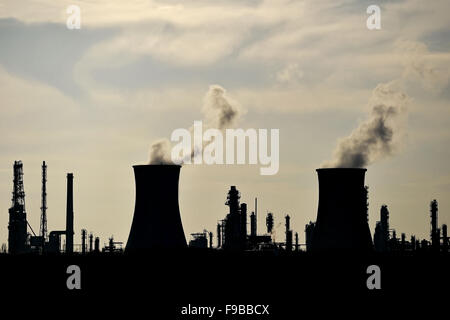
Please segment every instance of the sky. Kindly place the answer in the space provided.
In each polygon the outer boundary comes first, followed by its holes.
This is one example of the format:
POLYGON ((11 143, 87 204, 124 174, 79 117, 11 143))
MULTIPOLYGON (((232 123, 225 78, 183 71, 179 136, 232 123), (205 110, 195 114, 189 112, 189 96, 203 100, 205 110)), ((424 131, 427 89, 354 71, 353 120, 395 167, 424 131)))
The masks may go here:
POLYGON ((229 209, 224 205, 229 187, 235 184, 252 211, 254 198, 258 197, 258 229, 263 233, 265 213, 274 212, 277 242, 284 239, 284 215, 290 214, 292 229, 299 233, 300 243, 304 243, 304 225, 316 219, 318 194, 316 170, 332 159, 336 146, 369 118, 378 89, 392 84, 406 98, 400 125, 394 129, 395 143, 389 152, 373 158, 367 166, 366 183, 369 187, 369 223, 372 233, 382 204, 387 204, 390 211, 390 224, 397 232, 429 239, 429 203, 433 198, 439 201, 439 225, 450 222, 450 89, 450 38, 449 1, 439 0, 428 2, 417 0, 391 1, 282 0, 104 1, 10 1, 0 1, 0 243, 7 243, 8 209, 11 205, 13 165, 15 160, 23 160, 27 218, 35 231, 39 230, 41 174, 41 164, 44 159, 48 166, 48 230, 62 230, 65 226, 66 173, 74 172, 75 243, 81 243, 80 229, 84 228, 100 237, 102 246, 110 236, 126 244, 134 209, 135 186, 132 165, 148 163, 150 146, 158 139, 168 138, 175 129, 192 127, 195 120, 203 120, 202 105, 211 85, 221 86, 242 111, 238 128, 280 129, 280 167, 276 176, 259 175, 259 165, 186 165, 181 169, 179 204, 186 237, 194 232, 215 231, 217 221, 224 218, 229 209), (368 5, 381 7, 381 30, 369 30, 366 25, 368 5), (70 4, 81 8, 81 28, 70 30, 66 25, 70 4))

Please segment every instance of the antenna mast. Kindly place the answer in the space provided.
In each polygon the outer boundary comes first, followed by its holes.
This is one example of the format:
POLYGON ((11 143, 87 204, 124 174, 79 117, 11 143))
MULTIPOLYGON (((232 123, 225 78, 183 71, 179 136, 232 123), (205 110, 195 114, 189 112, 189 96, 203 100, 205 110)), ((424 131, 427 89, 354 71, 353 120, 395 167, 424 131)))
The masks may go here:
POLYGON ((41 205, 41 209, 40 230, 40 235, 43 239, 44 243, 47 239, 47 217, 46 212, 47 208, 46 199, 47 193, 46 193, 47 171, 47 166, 45 162, 46 161, 43 161, 42 168, 42 190, 41 205))

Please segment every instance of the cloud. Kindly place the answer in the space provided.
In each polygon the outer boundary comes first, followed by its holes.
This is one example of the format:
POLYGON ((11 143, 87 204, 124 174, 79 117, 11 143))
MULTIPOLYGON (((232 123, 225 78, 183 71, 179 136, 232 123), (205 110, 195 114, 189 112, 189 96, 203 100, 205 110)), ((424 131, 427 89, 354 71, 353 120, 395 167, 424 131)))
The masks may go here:
POLYGON ((303 78, 304 74, 297 63, 291 63, 293 64, 288 64, 286 67, 279 71, 276 75, 276 79, 279 83, 284 84, 296 84, 303 78))
POLYGON ((370 90, 364 88, 360 89, 353 89, 350 96, 346 88, 338 88, 323 84, 322 86, 316 85, 303 85, 282 87, 276 86, 268 87, 263 89, 257 88, 241 88, 234 91, 234 95, 240 103, 253 112, 268 114, 297 114, 323 112, 329 110, 334 110, 359 111, 363 105, 367 102, 367 97, 370 93, 370 90))
POLYGON ((51 86, 39 82, 34 80, 26 80, 15 75, 8 73, 4 68, 0 66, 0 96, 2 97, 1 120, 7 120, 4 125, 14 126, 17 124, 10 121, 14 119, 19 123, 21 118, 32 116, 35 120, 39 119, 41 120, 51 113, 57 115, 63 112, 70 114, 76 113, 79 108, 78 104, 71 98, 66 96, 60 91, 51 86))
MULTIPOLYGON (((174 95, 195 87, 197 93, 189 96, 185 109, 195 105, 195 95, 208 83, 222 83, 238 95, 242 95, 250 107, 265 111, 296 112, 324 110, 328 108, 353 108, 360 105, 361 97, 380 82, 397 77, 406 61, 412 61, 409 78, 415 73, 425 72, 426 86, 444 88, 448 82, 448 70, 441 69, 450 62, 450 53, 424 51, 417 46, 418 55, 410 55, 403 60, 401 47, 409 43, 423 43, 418 37, 437 36, 439 29, 450 25, 445 15, 446 2, 436 1, 431 9, 415 0, 382 4, 382 30, 373 33, 365 27, 366 12, 363 5, 355 1, 336 2, 328 1, 196 1, 185 3, 174 1, 80 1, 83 25, 80 33, 65 29, 64 13, 58 16, 64 3, 56 5, 50 1, 25 6, 13 1, 5 1, 0 16, 17 18, 25 22, 27 32, 48 29, 50 25, 43 27, 42 23, 52 21, 52 29, 62 23, 60 32, 50 31, 51 35, 58 34, 54 46, 41 46, 42 59, 25 43, 14 46, 14 52, 19 52, 22 45, 27 53, 22 60, 32 61, 36 68, 23 68, 34 76, 70 94, 80 88, 78 95, 90 103, 102 106, 126 104, 130 107, 164 109, 166 104, 183 108, 174 95), (56 54, 58 59, 52 59, 52 47, 75 49, 75 54, 56 54), (398 24, 398 18, 404 16, 406 12, 414 15, 414 21, 407 19, 398 24), (67 46, 66 34, 77 39, 72 46, 67 46), (438 11, 434 19, 429 18, 433 11, 438 11), (411 39, 402 43, 399 38, 411 39), (398 50, 392 51, 393 42, 398 50)), ((19 73, 20 59, 14 60, 12 56, 2 62, 8 71, 19 73)), ((10 39, 19 38, 13 29, 10 39)))
POLYGON ((176 65, 209 65, 219 60, 232 53, 236 46, 243 39, 243 34, 238 35, 234 34, 235 30, 232 28, 224 28, 202 27, 190 29, 168 28, 154 28, 142 30, 126 30, 118 38, 114 39, 114 49, 120 52, 126 52, 132 55, 142 56, 148 55, 158 60, 176 65))
MULTIPOLYGON (((275 91, 270 86, 278 85, 279 95, 285 95, 285 87, 301 84, 306 92, 321 84, 333 89, 340 88, 358 89, 374 87, 377 83, 394 78, 401 67, 396 53, 392 52, 392 44, 401 37, 415 41, 428 36, 439 37, 437 31, 450 27, 447 17, 443 13, 449 6, 445 1, 435 1, 431 9, 415 0, 410 0, 399 3, 387 3, 382 5, 382 30, 375 32, 368 31, 364 23, 367 16, 364 5, 356 1, 335 2, 327 1, 193 1, 186 3, 175 1, 102 1, 79 1, 82 12, 82 28, 79 32, 65 29, 64 3, 73 4, 69 1, 56 4, 50 1, 43 1, 39 6, 33 3, 27 6, 11 1, 4 2, 0 16, 18 19, 26 23, 30 31, 39 27, 39 23, 52 22, 54 27, 61 23, 60 35, 72 37, 84 33, 91 41, 75 46, 76 55, 67 55, 70 59, 65 63, 58 62, 55 66, 49 65, 45 72, 34 72, 40 76, 64 74, 67 79, 45 80, 67 92, 62 86, 79 86, 86 93, 114 91, 125 94, 140 84, 150 90, 156 86, 178 88, 196 82, 199 86, 217 82, 231 89, 236 82, 246 89, 255 84, 260 85, 262 93, 266 90, 275 91), (399 17, 405 17, 405 12, 412 14, 415 19, 404 19, 399 25, 399 17), (234 66, 236 70, 224 72, 234 66), (431 19, 433 11, 438 13, 431 19)), ((448 62, 448 53, 441 53, 437 59, 440 65, 448 62)), ((29 54, 26 61, 40 61, 29 54)), ((44 46, 42 50, 45 56, 50 49, 44 46)), ((427 59, 437 54, 432 52, 427 55, 427 59)), ((7 70, 12 70, 8 61, 7 70)))
POLYGON ((72 96, 80 95, 80 91, 73 77, 73 67, 91 46, 112 36, 115 32, 114 28, 108 29, 101 28, 90 30, 80 30, 76 32, 72 32, 54 23, 29 24, 13 19, 0 19, 0 40, 2 44, 2 50, 0 50, 0 63, 8 72, 48 84, 72 96))
POLYGON ((450 69, 449 65, 450 59, 450 55, 434 55, 430 53, 426 45, 422 42, 401 39, 397 41, 395 45, 404 67, 403 78, 411 80, 418 80, 427 89, 436 92, 440 91, 447 86, 450 75, 450 69))

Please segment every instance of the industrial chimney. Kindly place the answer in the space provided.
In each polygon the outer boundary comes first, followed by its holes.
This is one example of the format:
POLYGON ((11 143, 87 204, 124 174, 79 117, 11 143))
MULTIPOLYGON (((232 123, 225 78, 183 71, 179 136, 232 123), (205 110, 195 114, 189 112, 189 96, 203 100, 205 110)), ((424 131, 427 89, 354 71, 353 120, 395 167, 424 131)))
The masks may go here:
POLYGON ((73 242, 74 228, 73 223, 74 223, 73 200, 73 173, 67 173, 67 194, 66 217, 66 254, 73 254, 73 242))
POLYGON ((178 197, 178 189, 179 175, 181 166, 177 165, 135 165, 134 169, 136 188, 136 195, 134 216, 126 248, 126 252, 134 252, 147 249, 169 249, 183 248, 187 247, 186 241, 179 210, 178 197))
POLYGON ((367 207, 367 192, 364 183, 366 169, 358 168, 325 168, 323 169, 317 169, 319 184, 319 198, 317 220, 314 228, 312 246, 312 251, 335 250, 370 251, 373 246, 368 224, 367 207))

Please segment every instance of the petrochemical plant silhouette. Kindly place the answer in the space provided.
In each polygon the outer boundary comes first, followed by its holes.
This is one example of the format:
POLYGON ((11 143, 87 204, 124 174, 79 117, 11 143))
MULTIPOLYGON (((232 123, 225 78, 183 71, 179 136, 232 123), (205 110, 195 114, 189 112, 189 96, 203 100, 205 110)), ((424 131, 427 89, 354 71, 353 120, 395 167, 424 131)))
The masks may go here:
POLYGON ((398 239, 396 231, 389 226, 389 212, 386 205, 381 206, 380 219, 376 224, 373 240, 368 226, 368 188, 364 182, 366 169, 358 168, 335 168, 317 169, 319 184, 319 202, 316 222, 309 222, 305 227, 305 243, 299 244, 299 235, 290 228, 290 215, 285 215, 285 238, 283 242, 276 242, 274 237, 275 229, 274 214, 270 212, 266 215, 266 233, 258 234, 257 228, 258 210, 256 197, 254 204, 254 209, 249 215, 247 203, 240 203, 240 193, 235 186, 231 186, 227 194, 225 205, 229 207, 229 213, 217 224, 215 245, 213 232, 205 230, 191 235, 191 240, 187 243, 183 228, 178 202, 178 185, 181 166, 175 165, 134 165, 136 188, 136 198, 134 215, 126 247, 122 249, 122 242, 117 242, 111 237, 104 247, 100 249, 100 239, 84 229, 81 230, 81 244, 74 245, 73 173, 67 173, 67 196, 66 229, 47 232, 47 203, 46 198, 47 166, 44 160, 42 167, 42 200, 39 234, 35 233, 27 219, 23 175, 23 163, 15 160, 13 168, 14 176, 13 182, 12 205, 9 211, 8 238, 8 246, 2 245, 2 254, 89 255, 140 253, 152 250, 165 251, 175 249, 210 252, 258 252, 295 255, 311 252, 340 252, 381 253, 398 252, 406 254, 414 254, 418 252, 448 253, 449 242, 447 234, 447 226, 438 227, 438 205, 436 200, 431 201, 430 207, 431 227, 430 240, 419 239, 412 235, 408 242, 404 232, 398 239), (248 233, 248 215, 250 219, 250 233, 248 233))

